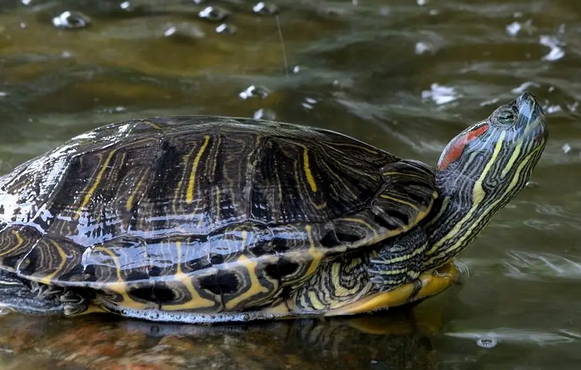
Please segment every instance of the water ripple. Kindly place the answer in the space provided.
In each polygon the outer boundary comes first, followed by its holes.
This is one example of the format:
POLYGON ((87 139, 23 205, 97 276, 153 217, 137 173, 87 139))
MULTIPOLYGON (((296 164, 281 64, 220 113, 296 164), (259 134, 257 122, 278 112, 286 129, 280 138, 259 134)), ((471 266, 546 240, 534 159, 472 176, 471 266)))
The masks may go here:
POLYGON ((503 265, 506 269, 505 275, 513 279, 529 281, 555 281, 556 278, 570 280, 581 280, 581 257, 577 256, 567 256, 559 254, 544 252, 516 251, 507 252, 508 257, 502 260, 503 265))
POLYGON ((476 345, 483 341, 490 342, 497 344, 504 343, 519 343, 534 344, 539 346, 554 345, 566 343, 576 342, 581 339, 581 333, 576 332, 565 329, 560 329, 554 332, 542 331, 538 331, 531 329, 497 328, 492 330, 448 332, 444 335, 452 337, 474 340, 476 345))

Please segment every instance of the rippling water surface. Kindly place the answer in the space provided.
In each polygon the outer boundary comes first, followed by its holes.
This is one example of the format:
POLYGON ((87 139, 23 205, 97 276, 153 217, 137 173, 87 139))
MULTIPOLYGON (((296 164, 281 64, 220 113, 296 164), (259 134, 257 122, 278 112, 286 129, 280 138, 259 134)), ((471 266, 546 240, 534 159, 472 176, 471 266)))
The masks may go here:
POLYGON ((581 93, 581 2, 570 0, 364 0, 342 1, 284 0, 262 4, 250 1, 186 1, 8 0, 0 2, 0 168, 1 174, 73 136, 107 122, 156 114, 215 114, 269 118, 336 129, 403 156, 435 163, 447 141, 470 123, 484 118, 496 107, 527 89, 537 95, 548 113, 551 140, 528 188, 495 218, 477 241, 458 258, 471 271, 464 283, 414 307, 380 315, 344 320, 307 320, 211 327, 159 325, 97 316, 63 320, 8 315, 0 318, 0 369, 291 369, 577 369, 581 360, 581 131, 579 120, 581 93))

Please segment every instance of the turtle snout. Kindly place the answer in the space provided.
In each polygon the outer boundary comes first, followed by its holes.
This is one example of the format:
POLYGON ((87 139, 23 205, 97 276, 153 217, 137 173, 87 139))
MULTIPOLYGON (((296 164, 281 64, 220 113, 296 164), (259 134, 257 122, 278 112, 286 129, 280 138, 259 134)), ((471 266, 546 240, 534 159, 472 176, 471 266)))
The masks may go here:
POLYGON ((519 116, 526 122, 532 122, 545 115, 541 106, 537 101, 533 94, 525 92, 516 99, 515 104, 517 108, 519 116))

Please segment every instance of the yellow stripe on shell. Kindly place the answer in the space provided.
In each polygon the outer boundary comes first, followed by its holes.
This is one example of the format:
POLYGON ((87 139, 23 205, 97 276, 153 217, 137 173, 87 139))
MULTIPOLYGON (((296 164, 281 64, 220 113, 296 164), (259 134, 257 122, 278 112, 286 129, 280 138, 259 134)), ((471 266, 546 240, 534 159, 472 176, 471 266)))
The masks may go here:
POLYGON ((304 146, 303 147, 304 151, 303 152, 303 169, 305 173, 307 180, 312 192, 316 192, 317 190, 317 185, 310 169, 309 159, 308 152, 308 148, 304 146))
POLYGON ((90 201, 92 196, 96 190, 108 166, 110 161, 117 150, 113 148, 109 153, 105 161, 101 166, 101 168, 98 173, 93 184, 88 191, 83 200, 74 217, 75 220, 80 217, 82 211, 90 201))
POLYGON ((404 200, 396 198, 393 197, 385 194, 381 194, 380 197, 381 198, 389 200, 406 205, 413 209, 419 213, 421 212, 419 208, 415 205, 410 202, 408 202, 404 200))
POLYGON ((190 174, 187 191, 186 198, 186 203, 189 204, 193 203, 194 197, 195 185, 197 168, 198 168, 201 158, 208 145, 210 139, 210 135, 204 135, 204 141, 194 160, 194 162, 192 166, 192 170, 190 174))
POLYGON ((148 175, 148 171, 145 171, 144 173, 138 182, 136 187, 135 189, 130 195, 126 203, 126 209, 127 211, 131 211, 133 207, 133 201, 137 193, 148 175))

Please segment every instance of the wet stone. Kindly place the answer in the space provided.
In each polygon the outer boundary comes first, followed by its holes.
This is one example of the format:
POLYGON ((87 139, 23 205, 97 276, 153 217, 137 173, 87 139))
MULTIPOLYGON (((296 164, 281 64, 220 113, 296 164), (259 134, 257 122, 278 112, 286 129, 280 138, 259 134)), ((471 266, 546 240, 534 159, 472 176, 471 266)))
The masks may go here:
POLYGON ((220 22, 224 20, 228 17, 228 13, 224 10, 218 7, 210 6, 208 6, 199 12, 199 18, 212 22, 220 22))
POLYGON ((87 16, 80 12, 76 11, 66 11, 61 14, 57 16, 52 19, 53 26, 57 28, 70 29, 76 29, 85 28, 90 25, 91 19, 87 16))

